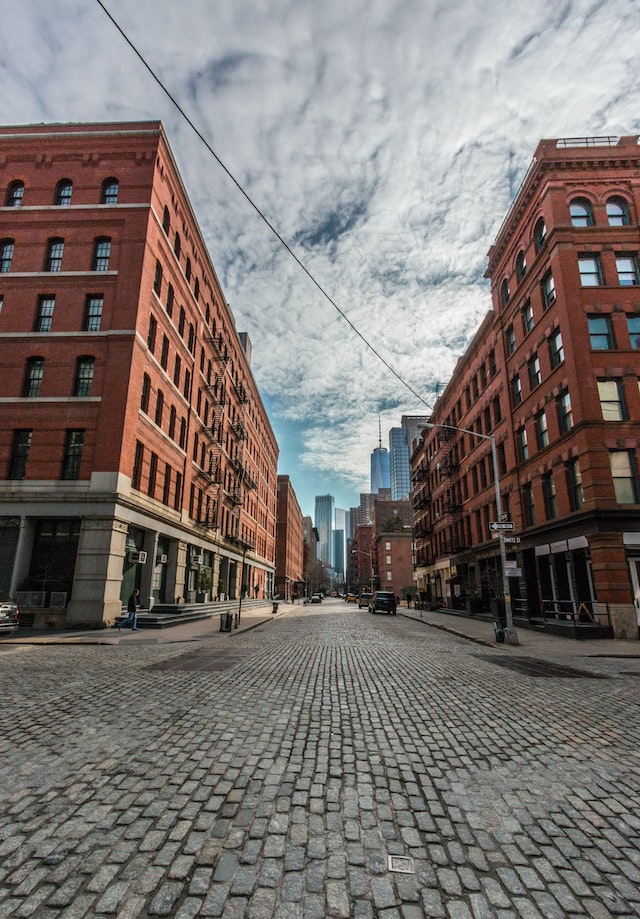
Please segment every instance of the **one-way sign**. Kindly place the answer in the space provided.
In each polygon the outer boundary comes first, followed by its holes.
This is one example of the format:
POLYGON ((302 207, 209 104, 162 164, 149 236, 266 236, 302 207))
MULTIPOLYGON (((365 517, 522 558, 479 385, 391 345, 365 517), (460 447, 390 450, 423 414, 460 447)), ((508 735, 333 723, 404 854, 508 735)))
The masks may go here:
POLYGON ((510 521, 508 522, 491 522, 489 525, 491 530, 495 531, 504 530, 514 530, 514 523, 510 521))

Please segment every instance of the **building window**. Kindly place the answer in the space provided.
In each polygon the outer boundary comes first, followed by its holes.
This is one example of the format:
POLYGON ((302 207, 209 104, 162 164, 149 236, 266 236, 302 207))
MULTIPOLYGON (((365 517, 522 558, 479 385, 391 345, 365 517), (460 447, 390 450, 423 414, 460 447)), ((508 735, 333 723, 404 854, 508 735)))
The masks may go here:
POLYGON ((547 472, 542 477, 542 485, 546 520, 555 519, 558 515, 555 485, 552 472, 547 472))
POLYGON ((92 271, 108 271, 111 251, 111 240, 107 237, 96 239, 94 247, 92 266, 92 271))
POLYGON ((84 331, 100 331, 103 308, 103 296, 91 295, 87 297, 85 313, 84 331))
POLYGON ((168 235, 170 228, 170 216, 169 211, 167 206, 164 206, 162 223, 163 231, 168 235))
POLYGON ((509 355, 514 353, 516 349, 516 341, 514 329, 513 325, 510 325, 506 331, 506 337, 507 351, 509 355))
POLYGON ((190 258, 188 257, 187 256, 185 267, 185 276, 187 281, 189 282, 191 278, 192 271, 190 258))
POLYGON ((169 347, 169 340, 165 333, 163 335, 160 362, 163 369, 166 371, 168 363, 169 347))
POLYGON ((549 441, 548 424, 546 412, 542 409, 535 417, 535 423, 537 447, 542 450, 549 445, 549 441))
POLYGON ((546 243, 546 235, 547 233, 544 218, 541 217, 537 222, 534 229, 534 245, 536 254, 540 252, 546 243))
POLYGON ((136 445, 134 458, 134 462, 132 474, 132 487, 138 490, 140 490, 144 452, 144 446, 140 441, 136 441, 136 445))
POLYGON ((528 441, 527 437, 526 426, 521 426, 517 432, 517 438, 519 458, 522 461, 526 461, 529 457, 528 441))
POLYGON ((566 465, 566 470, 567 484, 570 508, 573 511, 579 510, 582 506, 584 502, 584 496, 581 473, 578 458, 569 461, 566 465))
POLYGON ((630 346, 634 349, 640 349, 640 314, 629 314, 627 317, 627 327, 630 340, 630 346))
POLYGON ((634 457, 630 451, 610 451, 610 464, 616 500, 618 504, 638 504, 638 488, 634 457))
POLYGON ((556 330, 549 338, 549 347, 550 359, 552 368, 559 366, 565 359, 562 337, 560 330, 556 330))
POLYGON ((517 373, 512 379, 511 384, 512 397, 514 406, 519 405, 522 401, 522 388, 520 378, 517 373))
POLYGON ((616 254, 616 265, 618 277, 618 282, 620 286, 637 286, 640 282, 638 271, 638 264, 636 255, 620 254, 616 254))
POLYGON ((191 373, 187 368, 185 371, 183 393, 186 399, 188 400, 190 395, 191 379, 191 373))
POLYGON ((181 360, 180 356, 176 354, 175 358, 174 369, 173 381, 175 385, 179 387, 180 383, 181 375, 181 360))
POLYGON ((170 282, 167 289, 166 311, 169 317, 172 317, 174 298, 174 288, 170 282))
POLYGON ((200 283, 198 278, 196 277, 194 281, 194 289, 193 287, 194 298, 198 301, 199 301, 200 291, 200 283))
POLYGON ((612 197, 607 201, 606 208, 609 226, 630 226, 629 208, 626 200, 620 197, 612 197))
POLYGON ((557 396, 557 405, 560 431, 564 433, 568 432, 573 426, 573 420, 570 394, 566 389, 557 396))
POLYGON ((170 409, 169 423, 168 432, 169 437, 173 440, 175 440, 176 418, 177 416, 175 406, 172 405, 170 409))
POLYGON ((614 345, 610 317, 608 316, 588 316, 588 326, 591 348, 594 350, 608 350, 612 349, 614 345))
POLYGON ((150 315, 149 322, 147 342, 147 345, 150 351, 153 353, 155 348, 157 329, 157 322, 156 318, 152 315, 150 315))
POLYGON ((499 397, 495 397, 493 400, 493 406, 494 426, 496 427, 502 419, 501 406, 499 397))
POLYGON ((52 326, 52 322, 55 306, 55 297, 46 295, 42 295, 38 300, 37 312, 34 332, 49 332, 52 326))
POLYGON ((176 476, 174 498, 174 509, 178 510, 180 509, 182 494, 182 483, 183 479, 182 475, 183 474, 176 470, 176 476))
POLYGON ((161 390, 158 390, 157 395, 156 401, 155 422, 160 428, 162 426, 164 406, 164 396, 161 390))
POLYGON ((183 337, 184 333, 186 320, 186 316, 184 308, 180 307, 178 326, 178 332, 181 337, 183 337))
POLYGON ((91 356, 82 356, 77 359, 76 366, 76 372, 73 395, 83 397, 90 397, 94 373, 94 358, 91 356))
POLYGON ((571 201, 569 206, 570 212, 571 222, 574 227, 588 227, 594 225, 592 209, 589 201, 583 198, 576 198, 571 201))
POLYGON ((541 289, 543 304, 545 309, 551 306, 555 301, 556 297, 554 280, 551 271, 548 271, 544 276, 541 283, 541 289))
POLYGON ((64 247, 64 240, 60 239, 51 239, 48 243, 45 261, 44 271, 48 272, 58 272, 61 270, 64 247))
POLYGON ((162 287, 163 271, 162 266, 159 261, 156 260, 153 289, 159 298, 161 295, 162 287))
POLYGON ((119 189, 119 183, 117 179, 113 177, 109 177, 102 183, 101 203, 107 205, 115 205, 118 203, 119 189))
POLYGON ((516 276, 518 281, 521 281, 524 277, 526 273, 526 259, 524 251, 520 251, 517 256, 516 261, 516 276))
POLYGON ((174 252, 175 256, 179 259, 181 251, 181 244, 180 237, 177 231, 174 238, 174 252))
POLYGON ((535 526, 535 511, 533 497, 533 489, 531 483, 528 483, 522 486, 523 508, 523 514, 526 526, 535 526))
POLYGON ((71 203, 73 188, 73 182, 69 179, 62 179, 57 184, 55 192, 54 203, 57 206, 69 206, 71 203))
POLYGON ((61 478, 64 480, 76 480, 80 478, 80 471, 84 441, 84 430, 80 429, 78 430, 67 430, 65 439, 65 443, 61 478))
POLYGON ((27 360, 22 395, 23 397, 34 398, 39 396, 43 378, 44 364, 44 358, 40 357, 32 357, 27 360))
POLYGON ((22 205, 24 193, 24 183, 21 181, 14 181, 8 186, 5 204, 8 207, 19 207, 22 205))
POLYGON ((152 499, 155 495, 158 463, 158 456, 153 451, 150 458, 149 475, 147 493, 152 499))
POLYGON ((533 308, 530 300, 527 300, 522 310, 522 315, 524 335, 526 336, 533 328, 534 324, 534 319, 533 308))
POLYGON ((603 283, 603 279, 599 257, 590 255, 578 255, 578 263, 581 287, 590 287, 601 286, 603 283))
POLYGON ((189 351, 194 354, 195 348, 195 329, 193 323, 189 323, 188 346, 189 351))
POLYGON ((6 273, 10 272, 12 259, 14 251, 14 241, 9 239, 0 240, 0 273, 6 273))
POLYGON ((508 305, 510 298, 510 292, 508 283, 507 279, 504 279, 501 286, 501 301, 504 306, 508 305))
POLYGON ((145 373, 143 376, 143 382, 142 386, 140 408, 144 413, 148 414, 149 402, 150 398, 151 382, 150 377, 145 373))
POLYGON ((529 380, 531 389, 536 388, 542 382, 540 362, 536 353, 528 362, 528 368, 529 380))
POLYGON ((19 429, 14 431, 11 455, 9 465, 8 478, 12 480, 23 480, 26 475, 26 469, 33 431, 25 429, 19 429))
POLYGON ((626 414, 621 381, 617 380, 598 380, 597 384, 603 419, 606 421, 621 421, 626 419, 626 414))
POLYGON ((165 463, 165 470, 162 501, 165 505, 169 506, 169 500, 171 483, 172 473, 172 469, 169 463, 165 463))
POLYGON ((490 377, 492 378, 496 375, 497 371, 497 367, 495 355, 495 351, 493 348, 489 351, 488 358, 488 364, 490 377))
POLYGON ((183 416, 180 421, 180 427, 179 444, 180 448, 184 450, 186 448, 187 430, 186 420, 183 416))

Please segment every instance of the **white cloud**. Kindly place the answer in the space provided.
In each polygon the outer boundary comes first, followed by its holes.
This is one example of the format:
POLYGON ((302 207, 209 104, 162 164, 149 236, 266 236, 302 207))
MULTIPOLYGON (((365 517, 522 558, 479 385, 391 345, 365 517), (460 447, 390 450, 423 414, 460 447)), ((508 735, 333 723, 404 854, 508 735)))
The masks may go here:
MULTIPOLYGON (((640 23, 636 0, 351 0, 270 0, 266 2, 187 0, 107 0, 108 8, 212 144, 219 156, 333 299, 368 340, 428 402, 444 383, 491 302, 484 272, 486 255, 541 137, 639 132, 637 49, 640 23)), ((346 507, 368 483, 370 450, 377 444, 378 414, 383 416, 383 437, 404 413, 424 410, 351 330, 283 250, 181 118, 99 8, 80 0, 22 0, 21 5, 4 3, 0 52, 3 88, 0 116, 3 122, 162 119, 239 329, 248 331, 254 345, 254 372, 266 399, 275 406, 284 460, 305 512, 312 512, 312 496, 305 490, 324 476, 322 494, 333 489, 346 507), (299 457, 291 456, 284 442, 293 423, 303 445, 299 457)))

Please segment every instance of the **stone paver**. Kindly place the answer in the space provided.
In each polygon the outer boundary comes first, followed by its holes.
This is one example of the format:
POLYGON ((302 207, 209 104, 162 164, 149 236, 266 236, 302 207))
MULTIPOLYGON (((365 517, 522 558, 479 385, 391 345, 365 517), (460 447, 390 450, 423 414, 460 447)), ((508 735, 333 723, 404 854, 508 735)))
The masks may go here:
POLYGON ((319 607, 295 607, 249 631, 229 636, 200 628, 191 642, 135 636, 116 641, 0 644, 3 709, 0 754, 5 780, 0 787, 0 917, 193 917, 418 919, 419 915, 447 919, 640 916, 640 777, 637 766, 640 732, 636 705, 640 657, 616 657, 616 643, 573 643, 523 636, 521 647, 491 646, 486 622, 468 624, 473 643, 451 634, 439 614, 374 617, 336 600, 319 607), (498 665, 499 656, 543 659, 581 669, 584 676, 539 676, 498 665), (389 855, 412 858, 411 873, 390 871, 389 855))

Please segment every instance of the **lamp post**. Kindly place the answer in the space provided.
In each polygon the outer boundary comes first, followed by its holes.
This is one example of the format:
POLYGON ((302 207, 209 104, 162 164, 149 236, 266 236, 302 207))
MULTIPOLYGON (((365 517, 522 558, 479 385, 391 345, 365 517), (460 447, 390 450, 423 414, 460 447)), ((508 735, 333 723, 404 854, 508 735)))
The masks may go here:
MULTIPOLYGON (((517 631, 513 624, 513 620, 509 581, 506 564, 506 545, 503 531, 499 529, 499 538, 502 573, 502 582, 505 606, 506 627, 504 631, 505 642, 511 645, 519 645, 517 631)), ((435 423, 426 423, 424 427, 435 429, 442 429, 464 433, 490 442, 494 475, 496 511, 499 522, 502 516, 502 509, 496 441, 494 434, 486 435, 467 429, 451 425, 435 423)))
POLYGON ((363 549, 351 549, 351 556, 357 555, 361 555, 368 556, 369 560, 370 576, 370 590, 373 595, 373 583, 374 579, 373 564, 373 546, 371 542, 368 553, 363 549))

